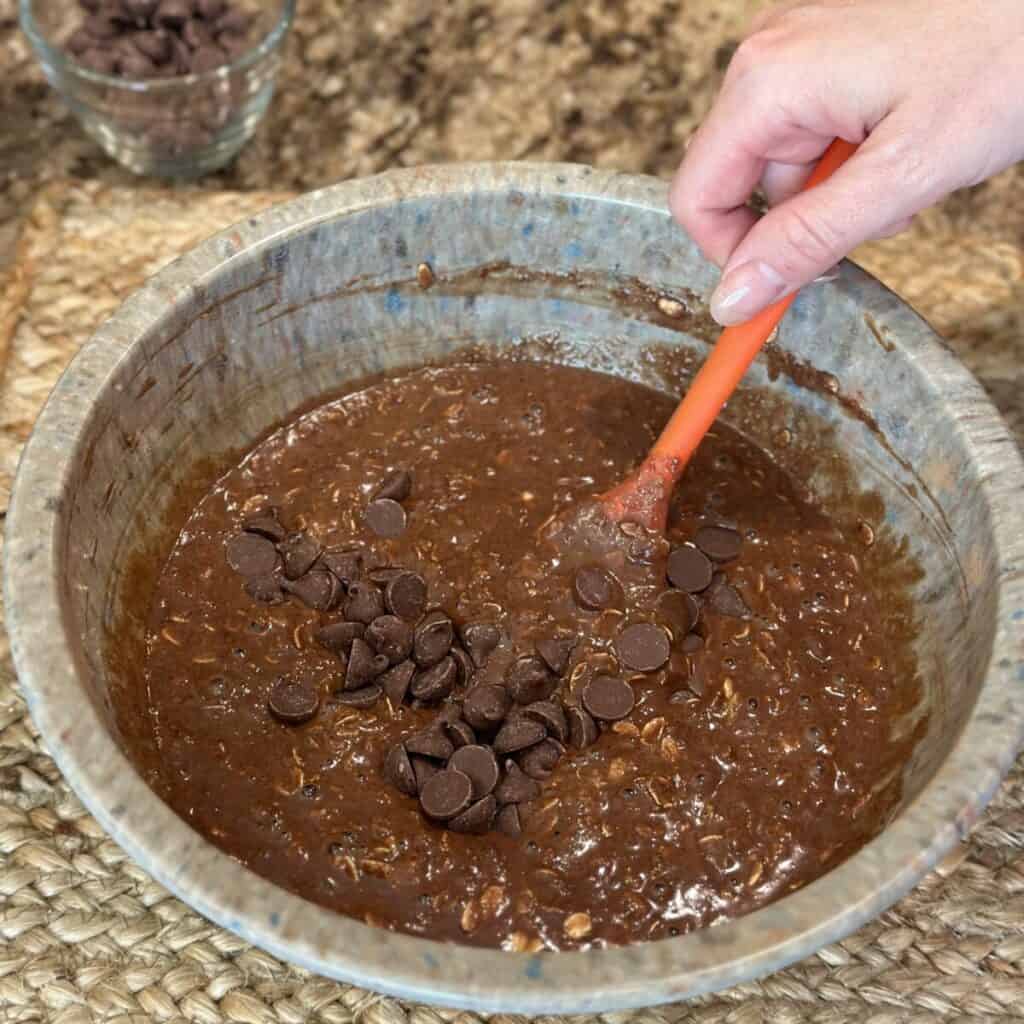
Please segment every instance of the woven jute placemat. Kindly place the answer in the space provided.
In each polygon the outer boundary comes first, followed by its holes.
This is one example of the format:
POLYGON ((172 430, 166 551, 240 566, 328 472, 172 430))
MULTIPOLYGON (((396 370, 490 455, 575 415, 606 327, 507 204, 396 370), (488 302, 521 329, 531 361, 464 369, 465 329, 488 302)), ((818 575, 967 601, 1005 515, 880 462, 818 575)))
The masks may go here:
MULTIPOLYGON (((38 737, 18 691, 0 617, 0 1019, 12 1021, 143 1021, 346 1022, 358 1018, 372 1024, 467 1022, 478 1017, 409 1004, 313 976, 279 961, 203 920, 148 877, 104 834, 72 794, 38 737)), ((905 1024, 929 1021, 991 1022, 1024 1019, 1024 767, 1018 766, 974 832, 910 896, 855 935, 774 976, 691 1002, 602 1018, 609 1023, 655 1021, 905 1024)), ((119 189, 58 183, 40 195, 23 227, 14 260, 0 283, 0 516, 5 509, 18 453, 47 394, 71 355, 122 299, 169 259, 211 233, 287 197, 281 194, 119 189)), ((1021 438, 1024 416, 1019 380, 1024 357, 1024 247, 1011 231, 961 224, 954 205, 925 215, 910 235, 867 247, 857 258, 930 318, 982 380, 1021 438)))

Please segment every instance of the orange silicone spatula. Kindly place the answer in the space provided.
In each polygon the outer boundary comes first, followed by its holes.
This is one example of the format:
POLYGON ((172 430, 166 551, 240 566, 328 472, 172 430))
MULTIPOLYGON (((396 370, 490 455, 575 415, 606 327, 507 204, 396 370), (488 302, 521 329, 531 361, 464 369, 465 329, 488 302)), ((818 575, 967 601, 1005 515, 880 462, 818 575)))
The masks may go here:
MULTIPOLYGON (((601 497, 600 501, 607 515, 615 522, 633 521, 660 532, 665 529, 671 493, 692 455, 760 350, 795 298, 795 293, 781 299, 744 324, 725 328, 686 394, 644 461, 625 481, 601 497)), ((804 187, 809 190, 824 181, 854 153, 857 146, 837 138, 825 152, 804 187)))

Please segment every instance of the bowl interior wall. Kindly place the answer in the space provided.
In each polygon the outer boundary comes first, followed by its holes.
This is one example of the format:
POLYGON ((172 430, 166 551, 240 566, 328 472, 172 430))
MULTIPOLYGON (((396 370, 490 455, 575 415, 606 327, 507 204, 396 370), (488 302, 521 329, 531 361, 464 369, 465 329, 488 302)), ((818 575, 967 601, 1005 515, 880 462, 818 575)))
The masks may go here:
MULTIPOLYGON (((61 521, 65 608, 82 643, 77 653, 93 700, 118 741, 145 739, 146 714, 130 681, 143 651, 144 608, 159 566, 194 501, 232 458, 294 412, 364 376, 444 357, 471 343, 607 371, 678 394, 715 333, 699 311, 714 281, 710 268, 664 214, 604 200, 512 192, 411 200, 293 227, 262 246, 231 257, 213 277, 174 297, 174 314, 147 333, 106 382, 64 492, 61 521), (435 280, 428 289, 416 283, 419 263, 431 265, 435 280), (657 299, 667 295, 693 311, 680 315, 657 299)), ((995 568, 987 506, 971 498, 975 477, 962 436, 950 425, 935 390, 879 317, 865 319, 857 302, 857 270, 848 267, 837 283, 813 288, 797 302, 778 339, 753 367, 744 390, 726 409, 726 419, 776 452, 779 459, 843 514, 851 530, 866 521, 876 534, 874 569, 885 573, 888 555, 905 546, 925 571, 913 587, 920 617, 918 653, 929 715, 927 732, 905 774, 904 803, 928 781, 953 743, 981 686, 993 643, 995 568)))

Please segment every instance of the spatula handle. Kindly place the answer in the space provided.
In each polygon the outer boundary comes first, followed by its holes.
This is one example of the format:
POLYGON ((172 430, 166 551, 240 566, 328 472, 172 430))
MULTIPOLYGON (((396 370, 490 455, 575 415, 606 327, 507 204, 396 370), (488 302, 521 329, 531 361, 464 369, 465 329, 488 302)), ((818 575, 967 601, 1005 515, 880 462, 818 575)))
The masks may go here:
MULTIPOLYGON (((672 463, 681 472, 756 356, 795 298, 795 292, 776 302, 745 323, 725 328, 711 352, 694 379, 688 391, 653 447, 651 455, 663 464, 672 463)), ((805 185, 804 190, 812 188, 830 177, 856 150, 857 146, 837 138, 825 152, 805 185)))

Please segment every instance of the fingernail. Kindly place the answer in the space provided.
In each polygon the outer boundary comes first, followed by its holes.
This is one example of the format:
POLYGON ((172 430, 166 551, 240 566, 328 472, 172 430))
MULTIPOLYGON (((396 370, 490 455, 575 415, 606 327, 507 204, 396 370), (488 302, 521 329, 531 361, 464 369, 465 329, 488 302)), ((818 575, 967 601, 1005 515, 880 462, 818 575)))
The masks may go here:
POLYGON ((711 298, 710 307, 712 316, 721 324, 727 326, 745 322, 769 304, 782 297, 787 291, 787 284, 772 267, 762 261, 748 261, 729 271, 719 283, 711 298))

